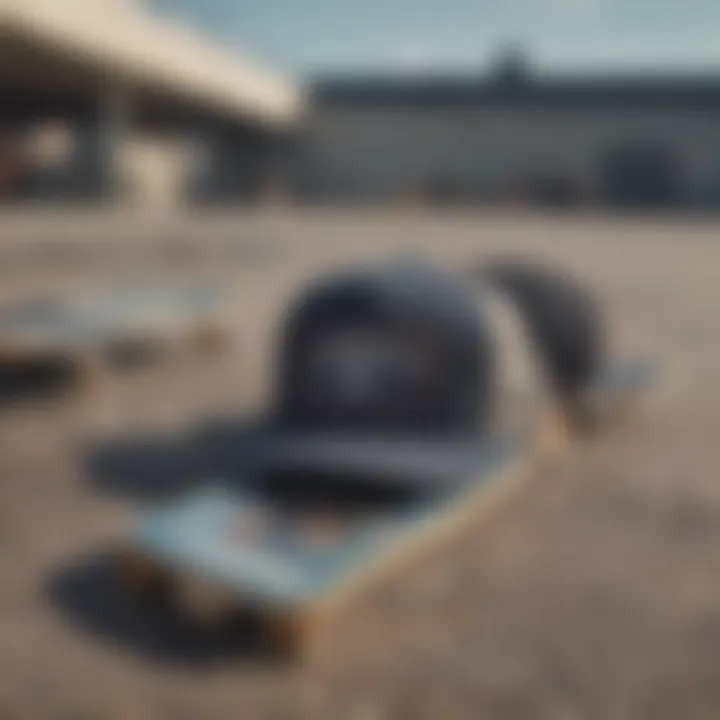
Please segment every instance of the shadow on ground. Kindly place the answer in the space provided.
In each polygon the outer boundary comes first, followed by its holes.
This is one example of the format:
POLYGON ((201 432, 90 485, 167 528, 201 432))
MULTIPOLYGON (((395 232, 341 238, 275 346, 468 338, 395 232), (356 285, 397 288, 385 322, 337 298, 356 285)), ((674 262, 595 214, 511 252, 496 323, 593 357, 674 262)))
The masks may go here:
POLYGON ((217 629, 202 628, 189 622, 169 603, 153 602, 134 597, 121 584, 114 570, 114 552, 105 553, 81 560, 51 577, 45 588, 49 603, 73 624, 98 637, 101 641, 127 649, 150 661, 176 666, 199 668, 237 661, 278 665, 283 660, 262 641, 256 624, 238 621, 225 624, 217 629))
MULTIPOLYGON (((71 358, 65 359, 47 359, 12 361, 5 361, 0 366, 0 408, 9 407, 30 403, 45 402, 68 398, 92 384, 92 377, 83 371, 82 365, 71 358)), ((108 353, 106 371, 127 375, 162 361, 167 354, 164 348, 149 345, 145 343, 127 343, 111 349, 108 353)))
POLYGON ((57 363, 23 363, 16 366, 6 363, 0 370, 0 407, 12 407, 33 402, 39 402, 59 399, 67 396, 72 390, 75 378, 71 368, 57 363))

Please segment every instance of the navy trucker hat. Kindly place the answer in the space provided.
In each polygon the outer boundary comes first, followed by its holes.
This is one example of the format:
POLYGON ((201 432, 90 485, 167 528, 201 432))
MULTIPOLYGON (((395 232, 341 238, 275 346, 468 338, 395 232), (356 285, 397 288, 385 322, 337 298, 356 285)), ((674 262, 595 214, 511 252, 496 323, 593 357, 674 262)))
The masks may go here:
POLYGON ((281 330, 275 419, 269 429, 253 441, 253 455, 259 470, 296 470, 375 478, 381 482, 424 483, 464 474, 475 464, 482 449, 481 440, 492 419, 494 366, 493 339, 473 288, 450 274, 421 264, 360 270, 324 278, 305 292, 289 313, 281 330))

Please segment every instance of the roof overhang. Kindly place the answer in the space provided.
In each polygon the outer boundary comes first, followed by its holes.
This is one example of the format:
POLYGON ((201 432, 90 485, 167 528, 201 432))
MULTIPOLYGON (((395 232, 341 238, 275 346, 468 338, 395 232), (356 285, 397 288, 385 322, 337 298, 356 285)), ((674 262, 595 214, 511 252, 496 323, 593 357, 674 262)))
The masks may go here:
POLYGON ((114 84, 135 92, 174 99, 228 119, 275 127, 290 126, 300 117, 304 98, 298 85, 269 71, 234 53, 214 46, 192 30, 148 14, 135 5, 104 0, 0 0, 0 79, 15 85, 56 93, 65 90, 79 92, 114 84))

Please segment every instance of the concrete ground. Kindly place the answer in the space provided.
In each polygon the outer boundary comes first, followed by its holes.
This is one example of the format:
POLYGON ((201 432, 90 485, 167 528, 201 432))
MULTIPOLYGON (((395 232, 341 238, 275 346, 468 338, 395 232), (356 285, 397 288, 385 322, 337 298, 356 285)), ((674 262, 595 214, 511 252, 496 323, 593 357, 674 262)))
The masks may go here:
POLYGON ((202 277, 230 282, 238 298, 237 344, 223 356, 181 356, 52 400, 5 398, 0 413, 0 718, 9 720, 280 719, 519 719, 716 720, 720 712, 720 397, 716 375, 720 362, 720 223, 707 220, 417 214, 412 212, 287 214, 267 212, 209 217, 127 218, 120 214, 79 217, 54 213, 0 217, 0 301, 7 303, 42 292, 69 293, 125 278, 202 277), (662 383, 643 416, 578 447, 541 476, 489 523, 479 525, 372 593, 338 621, 332 648, 304 665, 283 665, 251 648, 180 634, 168 619, 134 608, 115 592, 107 571, 107 553, 123 536, 138 509, 223 468, 234 427, 267 397, 273 323, 293 290, 317 270, 353 261, 419 252, 456 268, 496 253, 529 255, 557 262, 592 283, 606 306, 617 354, 652 354, 662 365, 662 383))

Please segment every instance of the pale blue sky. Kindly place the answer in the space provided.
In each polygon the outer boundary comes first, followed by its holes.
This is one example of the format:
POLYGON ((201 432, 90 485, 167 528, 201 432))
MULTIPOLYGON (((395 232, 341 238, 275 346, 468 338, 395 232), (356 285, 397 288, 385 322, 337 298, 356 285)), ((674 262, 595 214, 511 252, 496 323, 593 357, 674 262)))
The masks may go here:
POLYGON ((279 68, 301 75, 319 72, 366 71, 394 71, 421 72, 431 69, 481 69, 498 49, 509 44, 522 45, 541 68, 552 70, 637 68, 642 69, 720 69, 720 0, 147 0, 192 21, 232 45, 245 48, 279 68))

